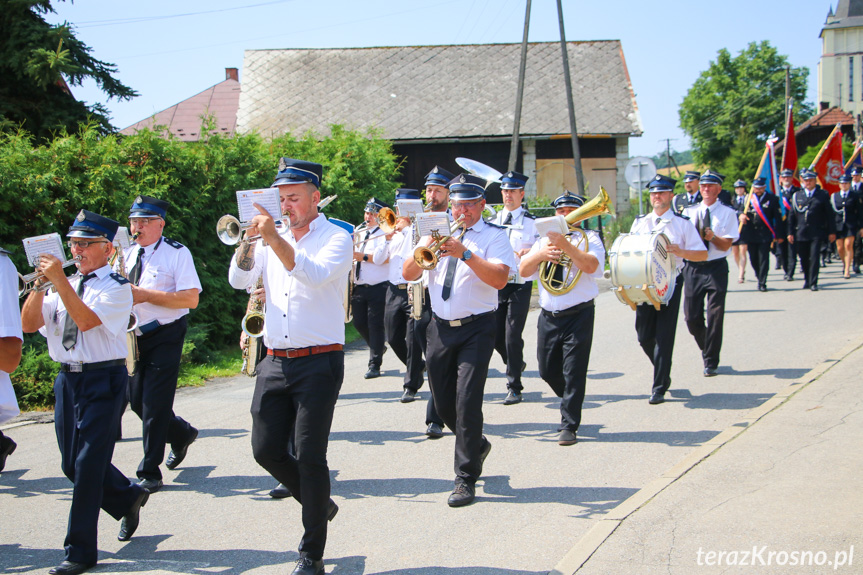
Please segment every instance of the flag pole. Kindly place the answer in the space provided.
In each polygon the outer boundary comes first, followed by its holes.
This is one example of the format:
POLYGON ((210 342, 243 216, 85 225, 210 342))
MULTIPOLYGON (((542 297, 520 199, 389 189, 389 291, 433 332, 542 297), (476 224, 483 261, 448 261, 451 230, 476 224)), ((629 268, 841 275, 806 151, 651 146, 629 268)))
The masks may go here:
POLYGON ((848 171, 847 170, 858 156, 860 155, 861 151, 861 147, 863 147, 863 144, 858 140, 855 144, 854 152, 848 161, 844 166, 844 171, 848 171))
MULTIPOLYGON (((765 145, 765 150, 760 161, 759 166, 753 179, 753 185, 751 185, 750 190, 747 195, 744 206, 744 215, 750 206, 752 194, 754 193, 754 179, 760 177, 762 170, 767 159, 769 155, 769 145, 765 145)), ((743 222, 740 222, 738 232, 742 231, 743 226, 743 222)))

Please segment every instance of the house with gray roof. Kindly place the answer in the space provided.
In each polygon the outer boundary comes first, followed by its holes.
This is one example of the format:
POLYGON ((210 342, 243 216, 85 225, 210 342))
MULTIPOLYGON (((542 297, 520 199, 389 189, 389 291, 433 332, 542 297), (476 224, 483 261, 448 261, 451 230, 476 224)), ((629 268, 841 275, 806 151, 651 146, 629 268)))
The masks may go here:
MULTIPOLYGON (((241 133, 256 131, 266 137, 311 131, 325 136, 333 123, 359 130, 373 128, 393 143, 395 152, 404 158, 402 176, 404 185, 421 189, 424 175, 436 164, 458 173, 455 157, 464 156, 506 172, 512 133, 521 44, 474 45, 389 47, 342 49, 246 50, 236 130, 241 133)), ((642 127, 620 41, 567 42, 580 150, 589 196, 594 196, 602 184, 622 211, 628 210, 628 188, 622 173, 629 156, 629 137, 642 135, 642 127)), ((560 42, 529 43, 516 170, 531 176, 527 191, 528 196, 554 198, 566 188, 576 190, 560 42)))

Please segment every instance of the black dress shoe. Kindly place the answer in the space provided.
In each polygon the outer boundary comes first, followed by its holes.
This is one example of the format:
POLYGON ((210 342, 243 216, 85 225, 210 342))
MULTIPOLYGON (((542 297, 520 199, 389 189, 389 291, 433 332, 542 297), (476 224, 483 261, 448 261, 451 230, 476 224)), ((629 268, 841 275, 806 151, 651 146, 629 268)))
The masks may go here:
POLYGON ((118 541, 126 541, 130 540, 132 536, 138 528, 139 522, 140 508, 145 505, 150 494, 147 490, 142 490, 142 492, 133 504, 122 520, 120 530, 118 536, 118 541))
POLYGON ((328 509, 327 520, 332 521, 337 514, 339 510, 338 506, 331 498, 328 503, 328 509))
POLYGON ((17 446, 16 442, 10 438, 5 436, 0 437, 0 472, 2 472, 5 467, 6 460, 8 456, 12 454, 15 450, 17 446))
POLYGON ((454 489, 449 497, 447 502, 450 507, 459 507, 467 505, 473 502, 475 498, 475 486, 460 480, 457 480, 454 489))
POLYGON ((811 287, 810 285, 810 290, 813 291, 818 291, 819 289, 817 285, 812 285, 811 287))
POLYGON ((428 426, 425 435, 432 439, 437 439, 443 437, 444 433, 440 425, 434 422, 428 424, 428 426))
POLYGON ((269 497, 276 499, 282 499, 286 498, 291 497, 292 494, 288 487, 281 483, 279 483, 276 487, 269 491, 269 497))
POLYGON ((793 275, 786 275, 785 278, 786 281, 794 281, 793 275))
POLYGON ((401 403, 409 403, 415 401, 417 392, 411 389, 405 388, 400 400, 401 403))
POLYGON ((855 274, 860 274, 861 272, 860 267, 858 266, 853 266, 852 268, 855 274))
POLYGON ((707 377, 712 377, 717 375, 717 369, 712 367, 705 367, 704 370, 704 376, 707 377))
POLYGON ((166 461, 166 467, 170 470, 175 469, 185 458, 189 447, 196 439, 198 435, 198 430, 192 427, 190 435, 184 444, 179 448, 175 448, 172 445, 172 449, 166 461))
POLYGON ((137 483, 149 493, 154 493, 160 490, 163 486, 163 481, 160 479, 142 479, 137 483))
POLYGON ((560 433, 558 440, 558 444, 562 446, 568 446, 573 445, 577 443, 577 437, 576 432, 568 429, 563 429, 560 433))
POLYGON ((766 292, 768 291, 766 285, 759 285, 758 287, 758 291, 762 292, 766 292))
POLYGON ((519 403, 522 401, 522 394, 513 390, 509 390, 503 402, 504 405, 511 405, 519 403))
POLYGON ((655 392, 657 393, 653 393, 649 399, 649 404, 654 405, 664 403, 665 399, 664 398, 664 393, 655 392))
POLYGON ((95 564, 91 564, 79 563, 65 560, 59 565, 49 570, 49 575, 77 575, 85 572, 94 566, 95 564))
POLYGON ((312 560, 307 557, 303 557, 298 560, 295 568, 291 573, 291 575, 325 575, 324 565, 323 560, 312 560))
POLYGON ((366 379, 371 379, 380 377, 381 373, 379 368, 375 367, 370 367, 363 377, 366 379))
POLYGON ((802 289, 809 289, 810 285, 809 283, 804 281, 804 283, 802 287, 802 289))

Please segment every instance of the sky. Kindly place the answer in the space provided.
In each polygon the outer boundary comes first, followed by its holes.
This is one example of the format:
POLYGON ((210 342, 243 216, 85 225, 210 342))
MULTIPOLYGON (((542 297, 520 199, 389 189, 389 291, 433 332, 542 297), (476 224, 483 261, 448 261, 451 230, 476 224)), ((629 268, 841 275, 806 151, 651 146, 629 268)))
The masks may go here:
MULTIPOLYGON (((225 67, 239 67, 241 84, 244 50, 262 49, 517 43, 522 41, 526 0, 200 0, 131 2, 119 0, 79 0, 75 3, 53 0, 56 13, 45 16, 50 23, 70 22, 80 40, 92 48, 92 56, 117 66, 116 78, 141 94, 129 102, 107 101, 93 83, 71 88, 78 100, 104 103, 110 111, 113 124, 121 129, 190 97, 225 79, 225 67)), ((809 103, 817 103, 817 65, 821 51, 820 33, 830 8, 836 9, 837 0, 658 0, 562 0, 567 41, 620 39, 645 133, 630 140, 630 154, 650 156, 666 149, 666 139, 671 139, 672 150, 689 150, 689 141, 679 127, 678 107, 691 86, 723 47, 735 55, 752 42, 767 40, 796 67, 809 68, 809 103)), ((531 42, 560 41, 556 0, 532 0, 529 36, 531 42)))

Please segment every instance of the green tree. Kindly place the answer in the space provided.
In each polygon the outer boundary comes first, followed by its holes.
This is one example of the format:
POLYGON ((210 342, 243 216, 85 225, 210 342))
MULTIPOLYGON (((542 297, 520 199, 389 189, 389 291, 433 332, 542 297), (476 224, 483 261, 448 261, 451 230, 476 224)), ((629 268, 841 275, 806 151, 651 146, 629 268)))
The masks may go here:
POLYGON ((115 66, 92 57, 90 48, 77 39, 68 23, 52 27, 42 16, 53 11, 50 0, 2 0, 0 12, 0 130, 14 130, 21 127, 40 141, 46 141, 63 129, 74 133, 80 123, 94 122, 102 133, 113 131, 107 110, 100 102, 90 105, 77 101, 67 87, 78 86, 86 79, 93 80, 110 99, 127 100, 137 96, 136 92, 113 77, 117 70, 115 66))
MULTIPOLYGON (((766 40, 759 43, 752 42, 734 58, 725 48, 720 50, 715 61, 711 61, 709 68, 702 73, 687 93, 679 109, 680 126, 692 141, 695 163, 717 168, 725 163, 743 129, 747 130, 757 142, 764 144, 771 132, 783 133, 785 120, 785 71, 788 64, 787 57, 778 53, 766 40)), ((809 71, 807 67, 792 68, 790 70, 790 94, 795 104, 794 111, 795 121, 798 125, 812 114, 813 108, 805 99, 809 71)))

